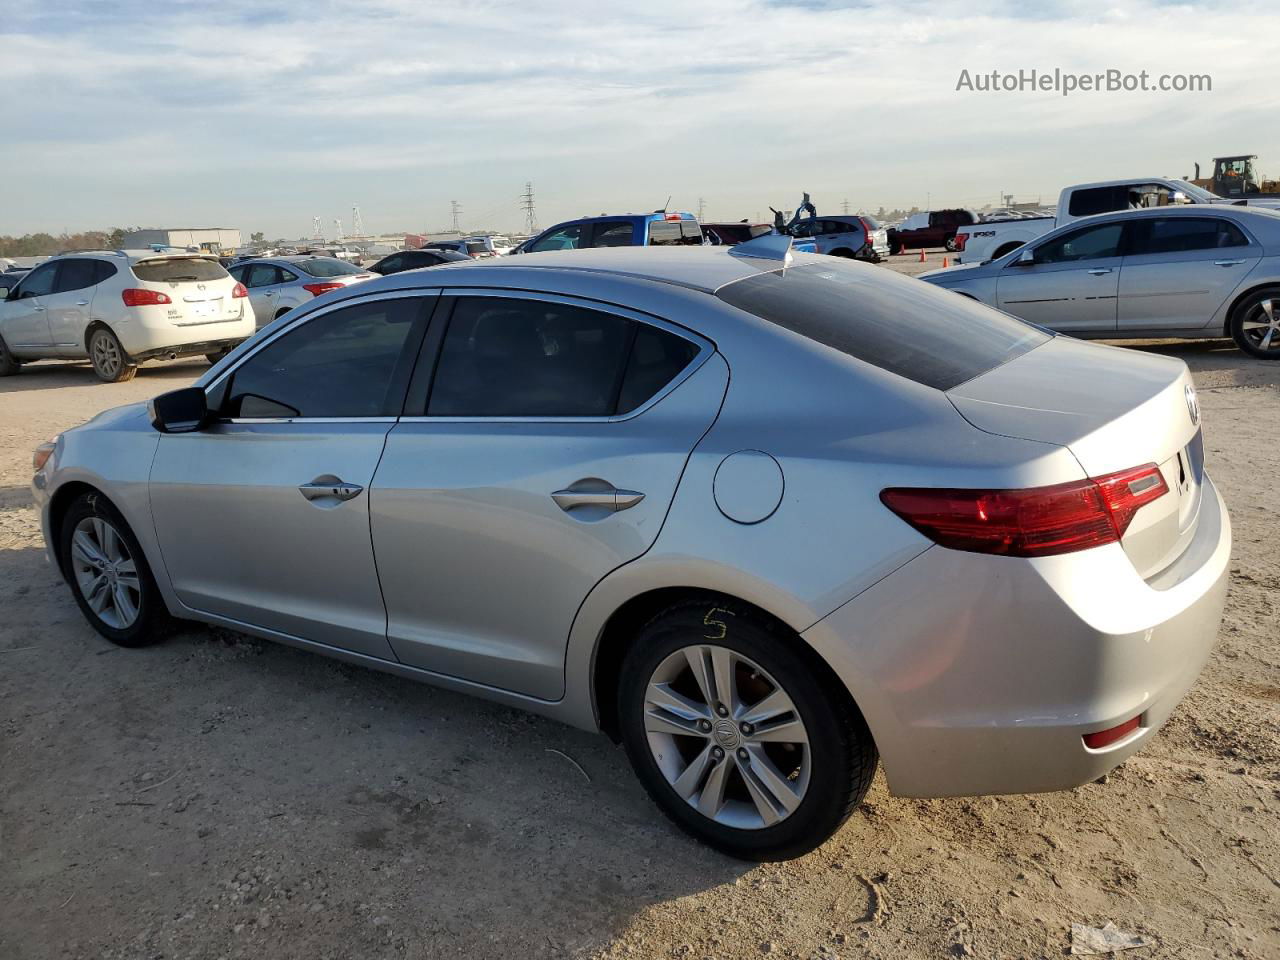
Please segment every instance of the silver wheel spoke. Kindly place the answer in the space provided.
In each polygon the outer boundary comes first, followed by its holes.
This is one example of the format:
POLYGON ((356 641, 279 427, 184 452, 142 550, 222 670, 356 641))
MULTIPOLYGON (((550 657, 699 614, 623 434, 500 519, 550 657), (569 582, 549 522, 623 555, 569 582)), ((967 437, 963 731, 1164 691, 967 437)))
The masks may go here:
POLYGON ((74 534, 72 540, 72 554, 74 559, 87 565, 105 562, 105 558, 102 554, 98 546, 85 530, 77 530, 74 534))
POLYGON ((709 742, 692 762, 691 761, 684 771, 672 784, 673 789, 685 800, 691 800, 701 784, 708 767, 711 762, 711 746, 709 742))
POLYGON ((727 773, 729 766, 729 762, 720 762, 713 767, 698 798, 697 809, 705 816, 712 819, 716 819, 723 809, 727 773))
POLYGON ((743 777, 761 815, 769 823, 769 813, 776 819, 792 812, 799 805, 801 797, 797 796, 789 782, 781 774, 762 750, 748 748, 748 761, 739 764, 743 777))
POLYGON ((85 591, 85 598, 90 607, 95 613, 102 615, 111 604, 111 592, 108 587, 105 575, 98 575, 85 591))
POLYGON ((713 669, 713 678, 715 686, 717 700, 729 709, 731 716, 735 715, 738 703, 733 655, 728 649, 721 647, 712 647, 711 652, 711 658, 713 669))
POLYGON ((803 743, 807 743, 807 736, 803 724, 797 719, 791 719, 774 724, 756 728, 748 739, 753 742, 803 743))
POLYGON ((124 584, 117 582, 112 589, 113 603, 119 618, 121 627, 130 623, 137 615, 137 606, 128 589, 124 584))
POLYGON ((1268 329, 1261 342, 1260 346, 1264 349, 1269 349, 1272 340, 1275 333, 1275 328, 1273 327, 1268 329))
POLYGON ((1259 305, 1269 321, 1273 322, 1276 320, 1275 305, 1275 300, 1263 300, 1259 305))
POLYGON ((694 678, 705 701, 709 707, 715 702, 714 682, 708 665, 707 647, 686 647, 684 654, 694 678))
POLYGON ((1241 325, 1244 330, 1258 329, 1267 329, 1271 326, 1269 322, 1258 320, 1244 320, 1241 325))
POLYGON ((645 728, 647 732, 677 736, 703 736, 698 729, 696 721, 653 710, 645 710, 645 728))
POLYGON ((754 704, 747 708, 740 719, 758 726, 780 718, 789 713, 795 713, 794 704, 781 688, 775 688, 772 692, 754 704))
POLYGON ((648 686, 646 699, 648 704, 681 718, 693 720, 710 719, 712 710, 704 704, 699 704, 676 692, 667 683, 652 683, 648 686))

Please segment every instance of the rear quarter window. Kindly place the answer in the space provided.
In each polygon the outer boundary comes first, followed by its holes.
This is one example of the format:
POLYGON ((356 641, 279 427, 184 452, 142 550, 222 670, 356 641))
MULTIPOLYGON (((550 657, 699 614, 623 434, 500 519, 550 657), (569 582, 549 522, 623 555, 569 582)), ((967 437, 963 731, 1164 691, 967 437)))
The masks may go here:
POLYGON ((191 258, 177 258, 142 262, 133 265, 132 270, 138 280, 146 282, 179 282, 210 281, 228 278, 229 274, 216 260, 191 258))
POLYGON ((810 264, 758 275, 723 286, 716 294, 724 302, 821 344, 915 382, 944 391, 972 379, 1044 343, 1050 336, 1037 328, 941 288, 873 273, 860 265, 838 261, 831 264, 810 264))

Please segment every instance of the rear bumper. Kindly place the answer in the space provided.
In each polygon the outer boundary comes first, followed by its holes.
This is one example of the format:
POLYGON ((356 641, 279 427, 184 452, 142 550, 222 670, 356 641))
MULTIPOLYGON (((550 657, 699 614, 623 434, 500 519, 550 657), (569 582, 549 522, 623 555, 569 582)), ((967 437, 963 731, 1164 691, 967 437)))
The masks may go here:
POLYGON ((172 358, 205 355, 213 353, 219 353, 232 348, 248 338, 244 336, 223 339, 202 341, 158 348, 130 354, 133 360, 138 361, 160 358, 172 358))
POLYGON ((1137 751, 1157 731, 1198 676, 1216 640, 1227 588, 1231 540, 1230 521, 1218 492, 1206 476, 1205 496, 1195 540, 1175 565, 1150 584, 1140 578, 1118 544, 1064 556, 1022 560, 931 548, 806 631, 805 638, 827 659, 855 697, 876 740, 892 793, 921 797, 1042 792, 1073 787, 1097 778, 1137 751), (1082 736, 1113 727, 1140 715, 1140 728, 1112 745, 1095 751, 1085 747, 1082 736))
POLYGON ((253 335, 256 329, 253 311, 246 304, 242 309, 240 316, 204 322, 178 324, 153 314, 146 307, 136 311, 141 316, 118 322, 111 324, 126 351, 133 359, 140 360, 163 356, 174 350, 181 356, 214 351, 197 349, 207 345, 241 341, 253 335))

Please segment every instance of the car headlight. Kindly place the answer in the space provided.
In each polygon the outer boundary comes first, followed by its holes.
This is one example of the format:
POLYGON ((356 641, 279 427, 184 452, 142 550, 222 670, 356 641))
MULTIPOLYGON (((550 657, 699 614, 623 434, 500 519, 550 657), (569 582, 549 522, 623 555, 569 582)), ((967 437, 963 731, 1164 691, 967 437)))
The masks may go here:
POLYGON ((35 450, 33 454, 33 464, 34 472, 38 472, 42 470, 55 450, 58 439, 56 436, 54 440, 40 444, 35 450))

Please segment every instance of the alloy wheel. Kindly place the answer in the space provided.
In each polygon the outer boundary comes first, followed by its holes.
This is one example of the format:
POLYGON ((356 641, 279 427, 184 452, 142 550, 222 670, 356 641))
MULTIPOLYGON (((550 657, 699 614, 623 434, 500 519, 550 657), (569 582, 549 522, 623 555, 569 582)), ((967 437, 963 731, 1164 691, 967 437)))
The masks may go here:
POLYGON ((685 802, 716 823, 739 829, 760 829, 777 825, 795 812, 804 798, 811 774, 811 753, 806 728, 791 697, 767 671, 744 655, 719 645, 692 645, 673 652, 658 665, 645 688, 644 727, 651 755, 670 786, 685 802))
POLYGON ((119 373, 123 363, 123 359, 119 346, 114 337, 105 332, 100 332, 94 336, 92 344, 92 362, 101 375, 107 378, 113 378, 119 373))
POLYGON ((1280 299, 1264 299, 1258 303, 1249 316, 1240 324, 1243 334, 1253 346, 1262 351, 1280 350, 1280 299))
POLYGON ((108 626, 118 630, 126 629, 138 619, 141 606, 141 585, 136 565, 123 538, 110 522, 100 517, 85 517, 76 525, 71 542, 71 562, 77 586, 90 609, 108 626))

